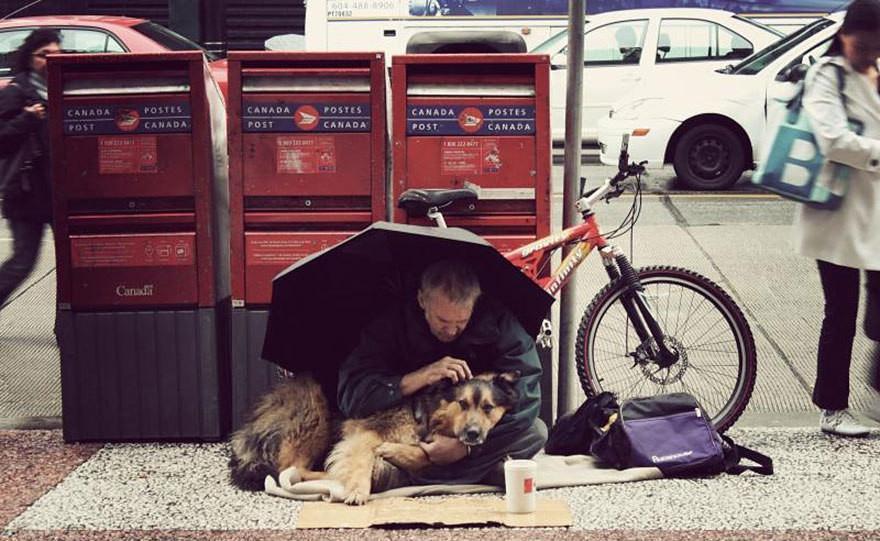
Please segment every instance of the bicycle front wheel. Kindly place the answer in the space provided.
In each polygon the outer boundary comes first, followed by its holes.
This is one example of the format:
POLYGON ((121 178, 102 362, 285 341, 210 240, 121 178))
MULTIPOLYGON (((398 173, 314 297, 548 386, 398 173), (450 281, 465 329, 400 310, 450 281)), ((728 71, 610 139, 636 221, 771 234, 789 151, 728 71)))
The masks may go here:
POLYGON ((754 388, 756 373, 756 351, 751 330, 739 307, 722 288, 707 278, 686 269, 671 267, 649 267, 637 270, 647 302, 662 331, 667 345, 675 348, 680 353, 677 362, 665 368, 657 365, 653 337, 643 341, 638 337, 621 301, 627 289, 619 278, 600 291, 585 311, 578 330, 575 357, 581 385, 588 397, 603 391, 615 392, 619 399, 675 392, 687 392, 697 398, 719 432, 723 432, 733 424, 745 408, 754 388))

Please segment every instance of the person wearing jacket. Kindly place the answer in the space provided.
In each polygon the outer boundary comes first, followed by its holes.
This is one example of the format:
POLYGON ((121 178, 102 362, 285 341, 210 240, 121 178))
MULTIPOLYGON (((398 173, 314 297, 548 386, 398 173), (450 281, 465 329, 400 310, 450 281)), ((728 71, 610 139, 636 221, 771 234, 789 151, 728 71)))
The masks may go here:
POLYGON ((498 302, 482 295, 477 277, 467 265, 459 261, 444 260, 429 266, 423 273, 416 301, 397 306, 368 325, 363 332, 359 344, 339 369, 338 406, 343 415, 350 418, 360 418, 397 405, 405 398, 445 378, 457 383, 485 371, 504 372, 517 371, 519 375, 516 385, 520 395, 519 401, 492 430, 482 445, 469 448, 454 438, 442 437, 421 445, 434 466, 422 471, 414 481, 418 483, 489 483, 503 486, 503 461, 507 458, 531 458, 542 448, 547 438, 547 428, 538 417, 541 402, 540 383, 542 371, 533 338, 528 335, 514 316, 498 302))
POLYGON ((35 266, 46 224, 51 224, 52 206, 48 136, 46 118, 47 93, 46 82, 46 56, 60 52, 60 38, 58 32, 50 29, 38 29, 29 34, 17 51, 14 79, 0 93, 0 152, 5 160, 2 211, 13 236, 13 254, 0 267, 0 309, 6 303, 12 293, 27 277, 35 266), (24 152, 19 161, 15 159, 19 152, 24 152))
MULTIPOLYGON (((820 427, 823 432, 846 436, 866 435, 869 429, 856 419, 849 410, 850 368, 859 301, 860 270, 866 275, 868 302, 865 330, 869 338, 880 342, 880 252, 880 82, 878 78, 878 59, 880 55, 880 0, 855 0, 851 4, 828 52, 811 68, 806 77, 803 107, 826 161, 820 174, 820 181, 834 178, 841 164, 849 166, 848 190, 840 207, 834 210, 824 210, 802 206, 796 224, 798 253, 817 260, 825 302, 824 315, 818 348, 817 374, 812 399, 821 410, 820 427), (843 70, 843 96, 839 89, 838 70, 843 70)), ((867 414, 880 422, 880 344, 875 344, 871 383, 876 392, 867 414)))

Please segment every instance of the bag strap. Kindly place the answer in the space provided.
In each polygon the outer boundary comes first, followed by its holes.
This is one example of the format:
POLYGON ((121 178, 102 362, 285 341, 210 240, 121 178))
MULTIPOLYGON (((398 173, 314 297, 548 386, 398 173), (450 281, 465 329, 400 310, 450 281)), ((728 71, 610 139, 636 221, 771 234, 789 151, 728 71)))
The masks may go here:
POLYGON ((754 450, 735 443, 732 439, 722 434, 721 437, 734 451, 734 456, 727 465, 726 473, 737 475, 747 471, 751 471, 763 475, 773 475, 774 471, 772 458, 754 450), (755 463, 756 466, 740 464, 741 459, 746 459, 755 463))
MULTIPOLYGON (((799 90, 786 106, 788 110, 789 122, 792 123, 797 120, 796 116, 801 108, 806 89, 806 82, 804 81, 799 90)), ((844 93, 845 85, 845 73, 843 67, 836 64, 830 63, 835 69, 838 81, 838 94, 840 97, 846 114, 847 103, 847 99, 844 93)))

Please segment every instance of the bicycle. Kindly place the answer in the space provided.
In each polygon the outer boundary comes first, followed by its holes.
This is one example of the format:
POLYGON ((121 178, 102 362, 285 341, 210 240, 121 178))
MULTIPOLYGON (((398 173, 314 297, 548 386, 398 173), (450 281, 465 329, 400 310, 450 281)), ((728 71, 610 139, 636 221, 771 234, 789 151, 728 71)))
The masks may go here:
MULTIPOLYGON (((756 349, 749 325, 735 301, 715 282, 691 270, 670 266, 656 266, 634 269, 623 251, 607 241, 628 232, 638 219, 641 203, 641 178, 645 171, 644 163, 629 163, 626 135, 621 150, 617 174, 598 187, 584 193, 583 181, 576 207, 583 219, 581 223, 503 254, 507 259, 554 297, 567 284, 576 269, 594 249, 598 250, 610 281, 595 296, 584 311, 578 329, 575 350, 576 367, 582 389, 589 398, 605 390, 615 392, 619 399, 678 391, 688 392, 697 397, 719 432, 727 430, 741 415, 753 392, 756 376, 756 349), (636 194, 630 212, 619 227, 610 233, 601 234, 593 207, 596 203, 620 197, 632 185, 636 194), (554 272, 544 275, 554 252, 565 245, 572 245, 572 249, 554 272)), ((441 209, 457 201, 477 201, 478 193, 470 188, 447 190, 408 190, 400 196, 398 204, 409 214, 417 213, 429 217, 437 227, 447 227, 441 209)), ((545 321, 539 341, 549 339, 549 322, 545 321)))

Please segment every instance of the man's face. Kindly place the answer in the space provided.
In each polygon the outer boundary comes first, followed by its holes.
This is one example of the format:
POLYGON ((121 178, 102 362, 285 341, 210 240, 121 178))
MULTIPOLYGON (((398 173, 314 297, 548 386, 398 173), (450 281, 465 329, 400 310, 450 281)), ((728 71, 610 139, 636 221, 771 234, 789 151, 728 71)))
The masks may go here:
POLYGON ((433 335, 441 342, 448 343, 459 337, 466 327, 473 312, 474 302, 456 303, 448 299, 442 292, 434 291, 420 292, 418 299, 420 305, 424 311, 426 320, 433 335))

